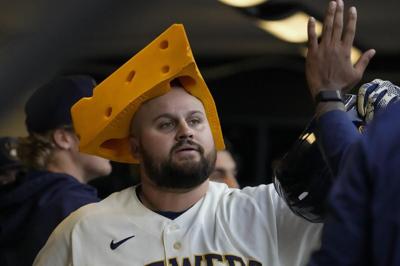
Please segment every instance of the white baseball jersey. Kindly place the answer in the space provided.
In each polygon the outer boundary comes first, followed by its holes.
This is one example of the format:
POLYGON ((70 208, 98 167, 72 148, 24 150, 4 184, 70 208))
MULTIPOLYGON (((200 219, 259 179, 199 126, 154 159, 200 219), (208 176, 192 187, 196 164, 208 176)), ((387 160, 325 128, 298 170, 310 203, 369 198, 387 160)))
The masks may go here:
POLYGON ((202 199, 176 219, 172 220, 151 211, 141 203, 132 187, 111 195, 103 201, 85 206, 73 213, 57 227, 36 259, 34 265, 56 266, 61 265, 90 265, 173 266, 204 266, 217 265, 240 266, 300 266, 306 263, 311 252, 318 247, 322 225, 310 223, 294 215, 277 194, 272 184, 255 187, 248 187, 241 190, 228 188, 225 184, 211 182, 208 191, 202 199))

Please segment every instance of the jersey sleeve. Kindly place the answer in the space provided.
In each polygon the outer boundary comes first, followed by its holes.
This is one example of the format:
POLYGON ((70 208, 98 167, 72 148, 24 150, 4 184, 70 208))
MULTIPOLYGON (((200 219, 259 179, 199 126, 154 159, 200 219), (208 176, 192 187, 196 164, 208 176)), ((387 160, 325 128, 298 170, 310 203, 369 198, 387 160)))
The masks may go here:
POLYGON ((319 247, 320 243, 320 237, 322 226, 320 223, 312 223, 296 215, 291 211, 283 200, 279 197, 275 191, 271 191, 274 195, 274 204, 276 208, 277 230, 278 248, 281 265, 305 265, 313 251, 319 247))
POLYGON ((285 266, 298 266, 305 265, 309 258, 312 251, 318 248, 320 244, 320 235, 322 227, 322 224, 309 222, 306 220, 297 216, 291 211, 283 200, 279 196, 275 190, 274 186, 271 184, 252 188, 244 188, 243 192, 255 197, 261 211, 265 216, 267 226, 271 228, 275 231, 277 252, 280 265, 285 266))

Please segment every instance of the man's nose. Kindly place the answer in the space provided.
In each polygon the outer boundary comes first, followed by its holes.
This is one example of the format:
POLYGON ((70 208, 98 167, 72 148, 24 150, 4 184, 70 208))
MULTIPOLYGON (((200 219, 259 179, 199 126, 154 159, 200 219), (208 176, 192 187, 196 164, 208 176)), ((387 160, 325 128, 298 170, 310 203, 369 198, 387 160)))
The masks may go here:
POLYGON ((180 140, 189 138, 193 138, 193 129, 185 122, 181 122, 179 126, 176 137, 177 140, 180 140))

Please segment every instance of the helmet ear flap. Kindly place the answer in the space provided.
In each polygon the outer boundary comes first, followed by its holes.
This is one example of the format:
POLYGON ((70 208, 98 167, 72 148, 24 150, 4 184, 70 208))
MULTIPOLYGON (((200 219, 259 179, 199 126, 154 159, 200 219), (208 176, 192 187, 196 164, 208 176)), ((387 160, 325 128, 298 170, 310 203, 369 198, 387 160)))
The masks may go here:
MULTIPOLYGON (((318 143, 315 135, 316 129, 316 120, 313 118, 300 136, 295 142, 287 153, 273 166, 273 182, 278 193, 282 197, 289 207, 295 214, 312 222, 322 222, 326 212, 326 198, 333 183, 335 177, 336 169, 332 169, 329 163, 324 156, 322 148, 318 143)), ((360 128, 364 126, 364 122, 359 116, 357 112, 356 105, 357 100, 355 95, 348 94, 344 96, 344 103, 349 117, 356 127, 360 128)))

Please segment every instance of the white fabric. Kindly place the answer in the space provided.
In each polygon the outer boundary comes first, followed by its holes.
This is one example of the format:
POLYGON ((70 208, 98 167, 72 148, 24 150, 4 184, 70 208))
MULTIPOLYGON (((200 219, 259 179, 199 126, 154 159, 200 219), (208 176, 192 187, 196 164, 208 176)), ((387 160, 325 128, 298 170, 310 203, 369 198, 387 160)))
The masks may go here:
POLYGON ((174 266, 233 265, 300 266, 306 263, 312 250, 319 246, 322 224, 312 224, 294 215, 276 193, 273 185, 264 185, 240 189, 230 189, 224 184, 211 182, 206 196, 191 208, 173 221, 146 208, 137 197, 134 188, 129 188, 111 195, 103 201, 85 206, 73 213, 57 227, 36 259, 34 265, 46 265, 50 266, 65 265, 141 265, 170 265, 174 266), (111 241, 117 242, 133 235, 135 235, 112 251, 110 246, 111 241))

